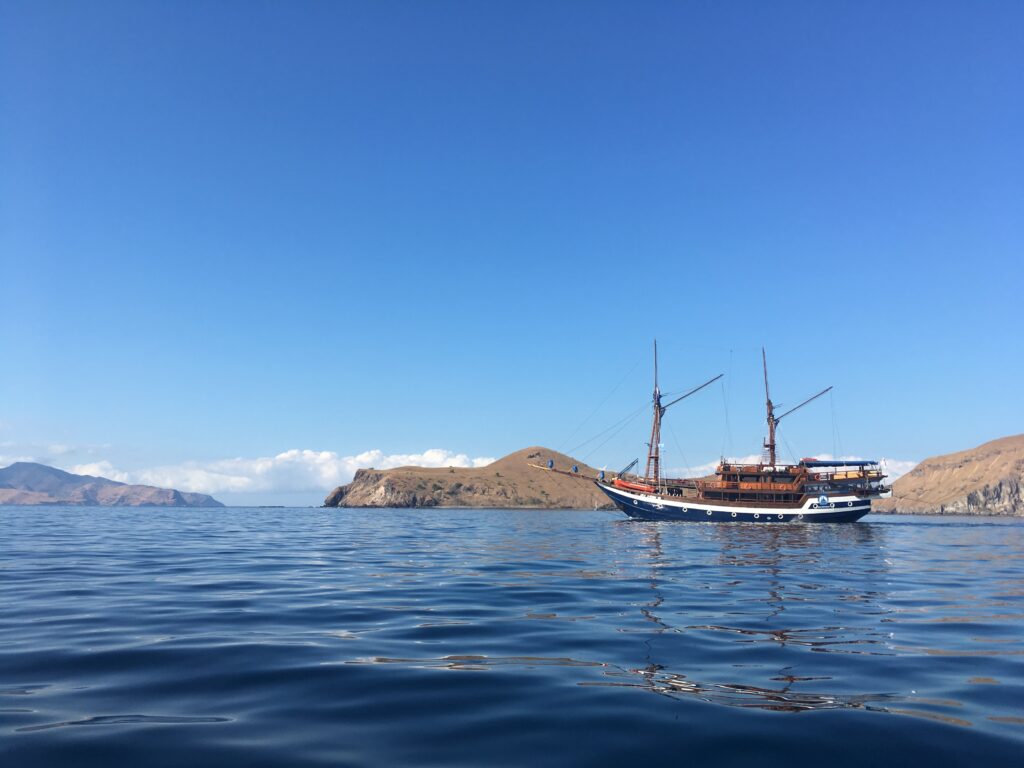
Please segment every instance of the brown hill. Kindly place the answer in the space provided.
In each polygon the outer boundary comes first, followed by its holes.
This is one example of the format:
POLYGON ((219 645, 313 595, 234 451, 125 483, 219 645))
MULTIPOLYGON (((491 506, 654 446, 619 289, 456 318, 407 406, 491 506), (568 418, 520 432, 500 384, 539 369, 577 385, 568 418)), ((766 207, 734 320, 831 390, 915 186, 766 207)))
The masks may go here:
POLYGON ((439 507, 579 509, 612 508, 611 501, 589 480, 532 468, 529 463, 545 465, 550 458, 558 469, 569 470, 575 463, 582 475, 594 476, 599 471, 562 454, 540 446, 517 451, 482 468, 442 468, 402 467, 388 470, 358 469, 351 483, 335 489, 325 500, 325 506, 344 507, 439 507))
POLYGON ((929 514, 1009 515, 1024 516, 1021 488, 1024 483, 1024 435, 1017 435, 992 441, 969 450, 926 459, 894 483, 892 497, 875 503, 875 512, 885 512, 929 514))

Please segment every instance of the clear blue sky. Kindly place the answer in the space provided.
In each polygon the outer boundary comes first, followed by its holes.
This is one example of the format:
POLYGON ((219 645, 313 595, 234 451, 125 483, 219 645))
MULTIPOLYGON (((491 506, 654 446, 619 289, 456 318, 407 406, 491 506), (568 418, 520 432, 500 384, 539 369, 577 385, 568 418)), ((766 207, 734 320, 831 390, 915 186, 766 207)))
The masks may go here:
MULTIPOLYGON (((757 451, 763 434, 759 349, 768 346, 775 399, 791 403, 831 383, 836 395, 793 417, 782 432, 797 454, 828 451, 918 459, 1024 430, 1024 322, 1024 4, 1017 2, 513 2, 95 2, 0 2, 0 441, 8 458, 58 443, 123 469, 276 454, 287 449, 414 454, 431 447, 495 457, 532 443, 570 448, 648 399, 650 338, 662 345, 664 389, 683 389, 719 372, 729 373, 727 430, 721 389, 697 396, 670 416, 688 463, 757 451), (567 446, 567 438, 621 381, 620 386, 567 446)), ((646 413, 589 460, 616 466, 643 452, 646 413)))

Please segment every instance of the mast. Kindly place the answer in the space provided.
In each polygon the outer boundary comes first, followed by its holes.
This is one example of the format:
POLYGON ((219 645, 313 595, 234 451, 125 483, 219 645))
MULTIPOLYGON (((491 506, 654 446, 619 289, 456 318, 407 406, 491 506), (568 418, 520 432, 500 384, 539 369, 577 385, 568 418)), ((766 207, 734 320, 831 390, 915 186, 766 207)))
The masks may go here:
POLYGON ((767 372, 765 349, 762 346, 762 353, 766 399, 766 403, 768 430, 768 437, 763 444, 768 453, 768 466, 774 466, 776 458, 776 428, 779 422, 785 417, 820 397, 834 388, 830 386, 814 395, 777 417, 775 416, 773 403, 770 397, 767 372))
POLYGON ((654 339, 654 377, 652 430, 649 445, 649 451, 644 479, 658 486, 660 478, 660 435, 661 419, 663 412, 661 405, 661 395, 658 383, 658 372, 657 343, 654 339))
POLYGON ((656 486, 660 485, 660 433, 662 419, 668 408, 696 393, 723 377, 723 373, 717 376, 675 398, 666 404, 662 406, 662 396, 658 382, 657 347, 655 339, 654 346, 654 372, 653 413, 652 426, 647 465, 645 473, 645 481, 656 486))
POLYGON ((774 466, 776 458, 776 449, 775 432, 777 421, 774 415, 774 407, 770 396, 767 372, 766 355, 764 347, 762 347, 762 354, 766 399, 766 403, 768 430, 768 437, 764 443, 764 447, 768 452, 768 465, 774 466))

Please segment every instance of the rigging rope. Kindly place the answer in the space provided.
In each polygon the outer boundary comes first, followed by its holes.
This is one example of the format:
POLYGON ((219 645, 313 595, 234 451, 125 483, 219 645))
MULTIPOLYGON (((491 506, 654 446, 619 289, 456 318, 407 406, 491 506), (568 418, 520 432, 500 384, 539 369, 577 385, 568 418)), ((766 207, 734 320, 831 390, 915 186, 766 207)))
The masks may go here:
POLYGON ((686 470, 686 476, 690 478, 693 474, 692 469, 681 447, 681 445, 670 423, 666 423, 669 429, 670 434, 671 434, 682 459, 686 470))
POLYGON ((597 439, 601 437, 610 431, 615 429, 624 423, 626 423, 642 411, 649 407, 646 403, 634 411, 600 432, 588 439, 584 441, 568 451, 568 455, 573 455, 577 451, 597 439))
MULTIPOLYGON (((729 414, 728 399, 724 383, 720 381, 724 412, 726 431, 726 436, 723 440, 721 455, 726 456, 725 449, 727 443, 730 456, 734 451, 731 430, 731 424, 729 414)), ((730 369, 731 371, 731 362, 730 369)))
POLYGON ((557 450, 561 453, 565 453, 564 448, 590 420, 609 400, 638 366, 643 358, 638 358, 634 364, 605 397, 594 409, 573 431, 561 444, 557 450))
POLYGON ((833 394, 830 391, 830 403, 832 420, 833 434, 833 456, 837 458, 842 455, 846 455, 842 445, 841 437, 839 433, 838 424, 836 414, 833 394))
POLYGON ((783 434, 782 439, 789 453, 791 460, 793 464, 797 464, 796 457, 784 435, 783 434))
MULTIPOLYGON (((617 436, 647 406, 645 405, 635 411, 623 422, 619 428, 591 451, 584 456, 580 459, 585 462, 591 456, 599 450, 613 438, 617 436)), ((597 437, 587 441, 590 442, 597 437)))

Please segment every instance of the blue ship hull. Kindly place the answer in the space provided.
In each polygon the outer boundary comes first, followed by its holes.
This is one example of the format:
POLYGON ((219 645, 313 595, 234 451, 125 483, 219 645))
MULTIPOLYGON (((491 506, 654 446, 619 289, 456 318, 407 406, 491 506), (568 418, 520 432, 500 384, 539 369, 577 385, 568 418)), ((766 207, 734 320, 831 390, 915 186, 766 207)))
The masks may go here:
POLYGON ((729 522, 786 523, 792 522, 809 523, 822 523, 855 522, 870 513, 871 498, 851 496, 837 496, 818 501, 809 501, 804 506, 781 508, 727 506, 711 502, 686 500, 622 490, 598 481, 597 486, 615 503, 617 507, 631 518, 650 521, 729 522))

